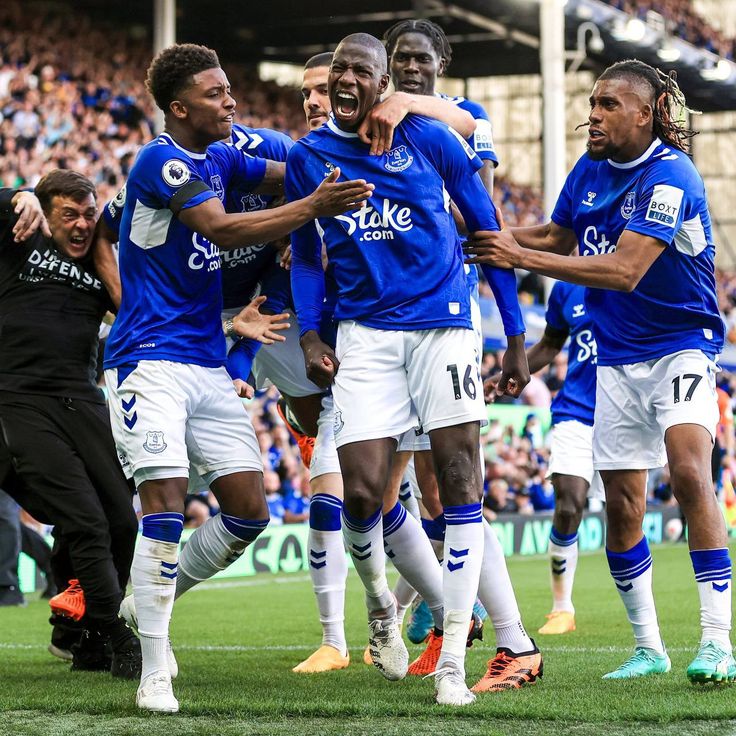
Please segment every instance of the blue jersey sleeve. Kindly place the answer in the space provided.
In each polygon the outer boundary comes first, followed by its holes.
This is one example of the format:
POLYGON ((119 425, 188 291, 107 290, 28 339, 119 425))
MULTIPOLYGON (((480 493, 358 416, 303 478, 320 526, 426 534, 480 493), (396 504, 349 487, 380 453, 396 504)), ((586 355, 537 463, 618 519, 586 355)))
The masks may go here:
POLYGON ((573 199, 573 183, 575 180, 575 168, 566 179, 557 201, 551 217, 552 221, 561 227, 569 229, 573 229, 573 209, 572 205, 573 199))
POLYGON ((635 208, 625 229, 658 239, 668 245, 672 243, 684 220, 688 209, 697 198, 705 199, 704 186, 697 177, 692 177, 686 169, 675 166, 667 166, 667 162, 663 162, 659 165, 650 166, 641 178, 635 208))
POLYGON ((175 211, 196 206, 212 198, 217 196, 192 165, 185 154, 168 145, 153 145, 143 149, 134 167, 139 187, 138 200, 143 204, 153 209, 169 208, 175 211))
POLYGON ((208 154, 214 157, 218 157, 227 168, 229 172, 229 187, 234 187, 246 192, 255 189, 263 180, 266 171, 267 161, 262 158, 256 158, 236 148, 223 142, 219 142, 210 147, 208 154))
POLYGON ((561 332, 569 332, 569 326, 564 314, 564 291, 563 282, 558 281, 554 285, 550 293, 545 317, 548 325, 561 332))
MULTIPOLYGON (((322 241, 317 229, 316 221, 312 221, 293 232, 291 238, 292 252, 291 285, 293 301, 300 327, 300 335, 311 330, 319 331, 322 319, 323 306, 325 295, 325 278, 321 257, 322 241)), ((288 155, 284 186, 287 201, 295 201, 311 193, 314 187, 305 182, 302 147, 297 144, 288 155)))
POLYGON ((120 227, 123 210, 126 199, 126 186, 124 185, 115 197, 106 204, 102 211, 102 219, 111 231, 118 235, 120 227))
POLYGON ((499 164, 493 140, 493 131, 491 122, 487 113, 483 106, 470 100, 464 99, 458 106, 470 113, 473 117, 476 123, 476 128, 474 132, 467 140, 468 143, 480 159, 484 161, 488 160, 493 162, 496 167, 499 164))
MULTIPOLYGON (((470 232, 482 230, 496 231, 500 229, 495 214, 495 207, 476 172, 482 165, 480 160, 459 134, 446 126, 436 125, 423 139, 430 142, 430 149, 435 165, 445 181, 447 190, 463 216, 470 232)), ((516 290, 516 278, 513 269, 501 269, 483 264, 482 269, 493 291, 507 337, 526 332, 516 290)))

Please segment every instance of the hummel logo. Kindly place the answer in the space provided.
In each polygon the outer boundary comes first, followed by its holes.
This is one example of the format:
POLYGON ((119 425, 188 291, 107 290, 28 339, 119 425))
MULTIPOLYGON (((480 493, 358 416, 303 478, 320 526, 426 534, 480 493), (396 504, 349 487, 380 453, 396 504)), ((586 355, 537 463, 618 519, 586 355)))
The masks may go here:
POLYGON ((584 304, 577 304, 573 306, 572 318, 576 318, 584 316, 585 314, 584 304))
POLYGON ((628 592, 633 589, 633 583, 630 583, 626 585, 621 585, 617 583, 616 582, 616 587, 622 592, 628 592))
POLYGON ((593 206, 594 202, 593 201, 597 195, 597 194, 598 193, 589 191, 587 194, 587 199, 582 200, 582 204, 586 205, 587 206, 593 206))
POLYGON ((715 582, 712 582, 712 586, 715 591, 720 592, 724 592, 728 589, 729 585, 728 581, 722 584, 719 584, 715 582))

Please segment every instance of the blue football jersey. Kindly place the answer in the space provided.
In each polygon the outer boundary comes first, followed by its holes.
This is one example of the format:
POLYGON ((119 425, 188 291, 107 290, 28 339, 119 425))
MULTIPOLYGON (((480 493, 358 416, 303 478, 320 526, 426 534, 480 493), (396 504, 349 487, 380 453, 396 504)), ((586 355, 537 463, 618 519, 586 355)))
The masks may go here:
MULTIPOLYGON (((279 313, 290 303, 289 274, 279 264, 279 255, 267 242, 221 252, 224 309, 232 309, 244 306, 259 291, 268 295, 268 307, 279 313), (262 288, 264 279, 268 281, 268 290, 262 288)), ((286 134, 263 128, 252 128, 234 123, 231 141, 233 146, 244 153, 255 157, 285 162, 293 141, 286 134)), ((249 187, 244 188, 234 184, 225 192, 225 208, 227 212, 240 213, 258 211, 268 208, 276 198, 272 195, 254 194, 249 187)))
POLYGON ((551 406, 553 424, 563 421, 575 420, 592 427, 594 417, 596 386, 597 347, 593 332, 593 325, 585 307, 585 287, 564 282, 557 281, 550 292, 545 321, 555 330, 569 333, 568 361, 566 377, 563 386, 554 399, 551 406))
MULTIPOLYGON (((345 179, 364 178, 376 186, 373 197, 359 210, 309 223, 293 234, 292 290, 302 332, 319 328, 324 296, 324 277, 321 266, 321 244, 324 239, 337 286, 336 320, 355 320, 371 328, 413 330, 452 327, 471 328, 468 287, 465 275, 462 250, 449 206, 450 197, 456 203, 471 230, 498 230, 493 204, 476 173, 482 164, 473 151, 457 133, 444 124, 418 116, 408 116, 395 130, 393 148, 382 156, 368 156, 369 147, 361 142, 356 134, 341 130, 333 119, 295 144, 288 157, 285 187, 287 198, 293 201, 308 194, 337 166, 345 179)), ((509 335, 525 331, 516 295, 514 271, 495 269, 489 275, 509 335)))
POLYGON ((225 363, 225 341, 221 326, 222 294, 219 248, 186 226, 175 216, 183 209, 196 206, 215 196, 224 199, 225 190, 236 183, 245 189, 256 186, 262 181, 266 166, 264 160, 244 155, 234 147, 223 142, 212 144, 204 154, 184 150, 167 134, 161 134, 141 150, 128 178, 119 230, 119 262, 122 285, 122 304, 107 342, 105 367, 110 368, 141 360, 165 360, 216 367, 225 363))
MULTIPOLYGON (((499 163, 493 141, 492 125, 489 117, 482 105, 461 96, 452 97, 438 92, 437 96, 456 105, 470 114, 476 122, 476 130, 466 140, 468 144, 482 161, 492 161, 495 168, 499 163)), ((466 270, 468 281, 468 285, 472 292, 477 289, 478 281, 478 271, 475 265, 466 264, 466 270)))
POLYGON ((568 176, 552 216, 554 223, 575 231, 582 256, 612 253, 623 230, 629 230, 658 239, 666 246, 633 291, 628 293, 604 289, 587 289, 586 306, 595 327, 599 365, 623 365, 655 359, 686 349, 699 349, 713 357, 722 350, 725 329, 718 310, 714 273, 714 246, 703 180, 688 156, 656 139, 644 154, 633 162, 594 161, 584 154, 568 176))

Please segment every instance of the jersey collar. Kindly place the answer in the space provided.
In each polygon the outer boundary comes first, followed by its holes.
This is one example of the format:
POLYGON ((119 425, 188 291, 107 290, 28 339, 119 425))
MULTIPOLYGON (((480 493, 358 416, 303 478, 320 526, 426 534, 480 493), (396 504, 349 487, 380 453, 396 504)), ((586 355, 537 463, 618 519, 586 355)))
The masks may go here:
POLYGON ((617 169, 630 169, 635 167, 642 163, 646 160, 653 154, 657 147, 661 145, 661 141, 657 136, 655 138, 647 150, 638 158, 632 161, 623 163, 615 162, 610 159, 607 159, 608 164, 617 169))
POLYGON ((332 114, 331 113, 327 122, 327 126, 332 132, 341 137, 346 138, 358 138, 358 134, 356 133, 345 131, 339 128, 336 123, 332 114))
POLYGON ((185 148, 180 145, 172 138, 170 134, 164 132, 160 134, 160 137, 163 138, 172 145, 182 151, 188 156, 193 159, 200 160, 206 159, 206 153, 193 152, 185 148))

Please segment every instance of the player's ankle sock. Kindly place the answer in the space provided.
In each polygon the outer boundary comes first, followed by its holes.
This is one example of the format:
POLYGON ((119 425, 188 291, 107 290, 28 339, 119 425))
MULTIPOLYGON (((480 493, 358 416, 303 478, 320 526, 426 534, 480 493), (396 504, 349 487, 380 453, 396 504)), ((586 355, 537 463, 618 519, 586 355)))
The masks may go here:
POLYGON ((396 609, 394 600, 387 581, 383 548, 382 515, 380 507, 365 520, 352 516, 343 506, 342 517, 343 533, 348 550, 351 555, 356 570, 364 586, 366 593, 366 603, 370 619, 391 619, 395 617, 396 609))
POLYGON ((432 613, 435 626, 442 628, 443 622, 443 583, 442 568, 438 565, 430 543, 419 522, 398 503, 383 518, 383 533, 386 552, 401 575, 406 578, 424 600, 432 613))
POLYGON ((345 592, 348 568, 344 545, 341 521, 342 500, 330 494, 318 493, 313 496, 310 503, 308 547, 309 551, 310 574, 317 601, 320 620, 323 630, 322 644, 332 646, 345 655, 347 648, 344 626, 345 592))
POLYGON ((443 627, 444 635, 439 666, 444 662, 443 655, 448 655, 454 660, 458 658, 464 661, 468 630, 476 597, 483 558, 484 538, 481 503, 445 507, 444 515, 447 524, 443 570, 443 582, 445 610, 443 627))
POLYGON ((606 550, 610 571, 625 607, 629 621, 632 626, 637 646, 653 649, 661 653, 665 650, 661 638, 652 589, 652 560, 646 537, 642 538, 633 548, 623 552, 614 552, 606 550))
POLYGON ((483 561, 478 592, 478 597, 486 610, 495 630, 497 647, 505 647, 514 652, 524 652, 533 650, 533 644, 524 628, 502 548, 492 527, 483 521, 484 547, 483 561))
POLYGON ((577 532, 570 534, 562 534, 552 527, 548 549, 551 571, 551 584, 553 596, 553 611, 565 611, 574 612, 574 607, 572 601, 572 592, 576 567, 578 558, 578 537, 577 532))
POLYGON ((692 550, 690 554, 700 597, 700 618, 702 630, 702 641, 716 641, 728 651, 733 651, 730 640, 731 618, 731 584, 732 570, 728 548, 717 548, 719 549, 692 550))
POLYGON ((441 562, 443 558, 444 550, 444 543, 446 531, 446 524, 443 513, 434 519, 428 519, 422 518, 421 522, 423 530, 429 539, 435 553, 436 558, 441 562))
POLYGON ((400 487, 398 500, 404 507, 415 519, 420 520, 421 516, 420 511, 419 504, 415 495, 413 485, 408 472, 404 474, 400 487))
POLYGON ((179 573, 176 585, 176 594, 177 598, 200 582, 206 580, 227 567, 241 556, 247 547, 266 527, 269 520, 249 520, 221 513, 209 519, 190 536, 182 551, 179 563, 179 573))
POLYGON ((168 670, 167 645, 169 626, 174 600, 179 551, 179 542, 183 527, 183 514, 168 512, 142 516, 142 535, 136 549, 131 569, 131 576, 142 654, 142 678, 157 670, 168 670))
POLYGON ((401 628, 406 612, 417 597, 417 591, 400 575, 394 587, 393 594, 396 601, 397 609, 397 623, 401 628))

